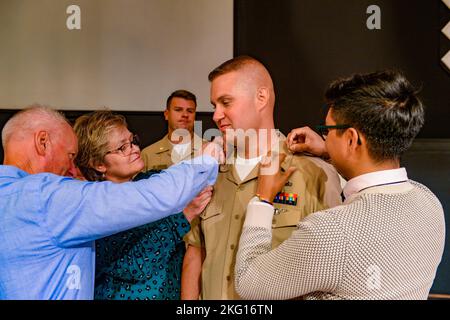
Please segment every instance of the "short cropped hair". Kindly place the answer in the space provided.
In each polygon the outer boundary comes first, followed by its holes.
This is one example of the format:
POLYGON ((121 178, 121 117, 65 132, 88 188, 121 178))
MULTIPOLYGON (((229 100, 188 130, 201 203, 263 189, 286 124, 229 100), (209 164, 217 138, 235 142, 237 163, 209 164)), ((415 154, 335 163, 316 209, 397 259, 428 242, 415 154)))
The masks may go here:
POLYGON ((100 110, 81 116, 75 120, 74 130, 78 138, 78 144, 79 148, 75 161, 76 164, 85 178, 89 181, 101 181, 105 180, 103 174, 94 169, 94 166, 103 163, 104 158, 108 151, 108 137, 112 130, 119 127, 123 127, 127 128, 127 123, 125 117, 119 114, 116 114, 109 110, 100 110))
POLYGON ((231 72, 240 70, 249 65, 249 64, 256 63, 260 64, 260 62, 254 58, 246 55, 242 55, 231 59, 223 63, 210 72, 208 76, 208 80, 211 82, 219 76, 227 74, 231 72))
POLYGON ((45 129, 49 130, 52 128, 57 128, 58 124, 70 124, 63 114, 56 110, 50 107, 37 104, 33 104, 15 114, 7 121, 2 130, 2 144, 5 149, 8 140, 14 135, 20 138, 24 137, 28 134, 32 134, 34 130, 47 128, 45 129))
POLYGON ((196 97, 194 94, 186 90, 177 90, 173 92, 172 92, 170 96, 167 99, 166 104, 166 108, 169 109, 170 105, 171 102, 173 98, 184 98, 182 99, 193 101, 196 107, 197 104, 196 97))
POLYGON ((337 124, 345 124, 350 125, 360 131, 366 139, 369 154, 374 160, 381 161, 391 159, 397 159, 411 146, 412 142, 424 124, 424 106, 417 96, 418 90, 411 85, 402 73, 392 70, 387 70, 368 74, 357 74, 345 79, 340 79, 332 83, 327 90, 325 96, 333 118, 337 124))

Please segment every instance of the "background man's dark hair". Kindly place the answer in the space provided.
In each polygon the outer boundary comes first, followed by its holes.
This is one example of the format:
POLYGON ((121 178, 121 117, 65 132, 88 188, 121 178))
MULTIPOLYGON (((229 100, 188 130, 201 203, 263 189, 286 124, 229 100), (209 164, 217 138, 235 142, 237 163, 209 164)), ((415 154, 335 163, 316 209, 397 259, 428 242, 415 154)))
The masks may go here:
POLYGON ((178 98, 182 98, 186 100, 190 100, 194 102, 195 106, 197 106, 196 96, 192 93, 186 90, 176 90, 167 98, 166 107, 168 110, 172 99, 177 97, 178 98))
POLYGON ((345 124, 350 125, 360 131, 366 138, 369 153, 372 158, 378 161, 398 158, 409 148, 424 123, 424 107, 417 96, 417 91, 400 72, 389 70, 367 74, 356 74, 351 77, 333 82, 327 90, 325 96, 333 118, 337 124, 345 124))

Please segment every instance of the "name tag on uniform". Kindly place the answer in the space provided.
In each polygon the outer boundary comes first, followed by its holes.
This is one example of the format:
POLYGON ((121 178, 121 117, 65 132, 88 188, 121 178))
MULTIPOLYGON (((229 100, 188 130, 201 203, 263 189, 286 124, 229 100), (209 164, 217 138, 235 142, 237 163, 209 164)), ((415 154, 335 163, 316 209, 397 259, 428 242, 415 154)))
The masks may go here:
POLYGON ((278 193, 273 201, 273 203, 277 203, 282 204, 296 206, 297 204, 298 198, 298 194, 294 193, 291 193, 282 192, 278 193))

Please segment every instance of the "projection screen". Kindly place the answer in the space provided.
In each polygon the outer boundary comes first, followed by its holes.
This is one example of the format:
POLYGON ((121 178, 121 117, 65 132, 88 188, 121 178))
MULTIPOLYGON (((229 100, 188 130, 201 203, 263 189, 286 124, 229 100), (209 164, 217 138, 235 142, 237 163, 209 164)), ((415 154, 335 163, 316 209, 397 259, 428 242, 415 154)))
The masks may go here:
POLYGON ((28 0, 0 0, 0 109, 17 109, 33 103, 49 105, 63 110, 91 110, 104 107, 122 111, 160 111, 164 109, 167 96, 176 89, 186 89, 196 93, 198 100, 198 111, 210 111, 208 72, 233 56, 233 0, 28 0))

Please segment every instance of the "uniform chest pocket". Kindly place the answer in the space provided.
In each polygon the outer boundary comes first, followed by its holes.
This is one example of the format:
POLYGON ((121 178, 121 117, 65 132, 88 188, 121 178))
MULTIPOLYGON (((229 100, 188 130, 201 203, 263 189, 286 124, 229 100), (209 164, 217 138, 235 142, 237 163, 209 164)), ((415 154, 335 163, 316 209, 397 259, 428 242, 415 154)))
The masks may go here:
POLYGON ((275 208, 278 209, 278 214, 274 215, 272 226, 272 248, 276 248, 284 241, 290 237, 293 231, 297 230, 298 224, 302 216, 301 211, 297 207, 286 205, 276 205, 275 208))
POLYGON ((214 217, 218 218, 217 217, 222 215, 223 207, 223 201, 213 199, 208 205, 204 211, 200 214, 201 219, 205 222, 206 222, 213 218, 214 217))
POLYGON ((301 211, 297 207, 286 205, 275 205, 276 213, 274 216, 272 226, 274 229, 288 227, 296 227, 298 224, 302 216, 301 211))

